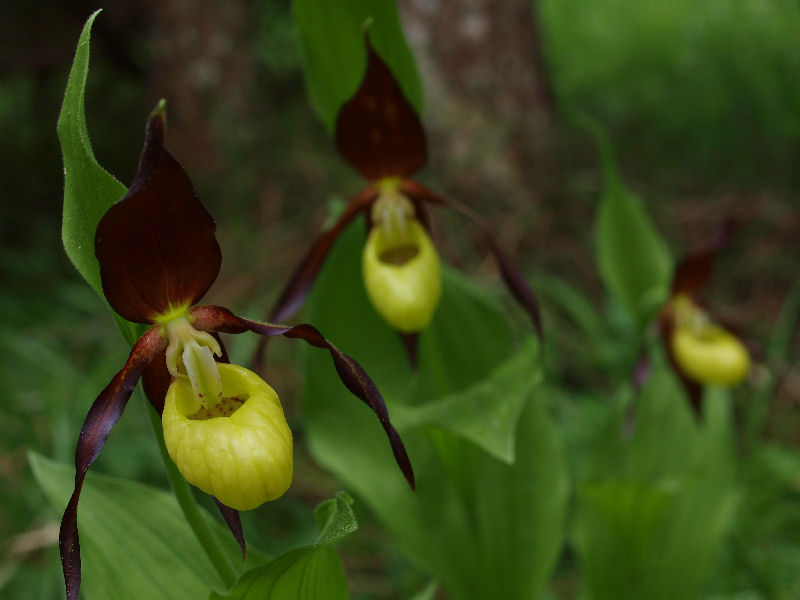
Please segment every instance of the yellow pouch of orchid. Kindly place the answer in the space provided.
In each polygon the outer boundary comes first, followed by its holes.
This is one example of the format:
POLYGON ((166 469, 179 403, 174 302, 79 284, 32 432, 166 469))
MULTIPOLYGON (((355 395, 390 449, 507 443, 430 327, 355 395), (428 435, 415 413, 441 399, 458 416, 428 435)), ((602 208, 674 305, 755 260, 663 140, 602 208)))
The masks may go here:
POLYGON ((162 419, 165 442, 170 456, 186 480, 230 507, 239 510, 249 510, 283 495, 291 484, 293 470, 292 437, 276 392, 256 374, 239 366, 220 363, 218 367, 222 386, 222 399, 211 408, 202 407, 197 411, 197 400, 187 377, 174 378, 167 393, 162 419))

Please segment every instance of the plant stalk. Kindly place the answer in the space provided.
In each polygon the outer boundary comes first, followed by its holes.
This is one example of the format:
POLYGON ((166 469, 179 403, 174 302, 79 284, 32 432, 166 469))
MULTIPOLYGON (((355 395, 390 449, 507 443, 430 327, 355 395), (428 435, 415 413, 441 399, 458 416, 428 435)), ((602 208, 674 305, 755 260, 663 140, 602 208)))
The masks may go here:
POLYGON ((227 589, 231 589, 237 578, 237 574, 229 558, 222 550, 214 534, 211 530, 198 505, 191 489, 168 454, 164 441, 160 416, 148 401, 142 395, 168 479, 183 514, 198 541, 211 562, 216 569, 227 589))

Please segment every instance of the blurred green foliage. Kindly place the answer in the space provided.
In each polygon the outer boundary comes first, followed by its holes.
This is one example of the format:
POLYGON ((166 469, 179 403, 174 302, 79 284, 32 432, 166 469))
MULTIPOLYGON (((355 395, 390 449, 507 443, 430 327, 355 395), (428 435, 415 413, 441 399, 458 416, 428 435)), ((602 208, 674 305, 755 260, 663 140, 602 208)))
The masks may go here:
POLYGON ((635 152, 639 161, 653 159, 662 167, 678 166, 707 181, 723 178, 756 183, 766 174, 796 182, 800 132, 800 35, 800 6, 794 0, 717 0, 701 2, 690 0, 632 2, 628 0, 543 0, 541 9, 547 25, 547 42, 554 80, 565 111, 579 109, 594 115, 613 127, 624 153, 635 152))

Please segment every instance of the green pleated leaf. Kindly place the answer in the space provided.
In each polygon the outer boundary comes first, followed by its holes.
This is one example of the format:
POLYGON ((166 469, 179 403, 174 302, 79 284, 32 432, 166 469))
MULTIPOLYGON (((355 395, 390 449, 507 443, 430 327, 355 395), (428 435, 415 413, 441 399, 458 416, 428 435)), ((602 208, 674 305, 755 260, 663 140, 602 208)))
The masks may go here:
MULTIPOLYGON (((126 193, 126 187, 99 165, 94 156, 85 120, 84 98, 89 62, 91 27, 100 10, 89 16, 81 34, 68 80, 57 128, 63 158, 65 179, 62 224, 62 238, 65 250, 74 266, 98 294, 104 298, 100 277, 99 266, 94 253, 95 230, 99 221, 109 207, 126 193)), ((121 330, 130 344, 136 340, 136 326, 115 315, 121 330)))
POLYGON ((292 550, 265 564, 247 572, 238 580, 229 593, 222 595, 212 592, 208 600, 346 600, 348 596, 346 576, 338 556, 330 545, 356 530, 357 524, 352 508, 352 499, 341 491, 333 498, 319 505, 314 512, 321 531, 315 544, 292 550))
MULTIPOLYGON (((513 447, 514 464, 503 462, 474 441, 479 437, 469 415, 458 414, 482 394, 489 404, 506 400, 489 397, 490 385, 478 393, 487 377, 500 380, 497 389, 507 393, 516 372, 522 380, 526 358, 535 358, 534 349, 526 344, 518 350, 504 308, 490 295, 450 269, 444 270, 442 299, 430 326, 419 335, 418 372, 411 371, 399 337, 376 315, 365 294, 361 277, 361 252, 364 241, 363 227, 355 226, 345 232, 330 255, 307 304, 307 317, 343 350, 358 360, 381 388, 393 420, 441 401, 453 403, 449 421, 443 408, 430 409, 436 418, 435 427, 407 425, 401 433, 415 470, 418 491, 411 493, 395 463, 382 430, 370 412, 339 384, 335 373, 319 352, 302 350, 306 386, 303 398, 310 448, 315 457, 371 508, 408 557, 436 580, 453 600, 483 600, 487 598, 537 599, 545 584, 561 548, 567 485, 564 453, 558 432, 551 422, 539 386, 533 385, 515 422, 511 417, 501 429, 507 439, 495 432, 488 436, 497 453, 508 455, 509 443, 513 447), (467 400, 457 400, 458 393, 466 394, 467 400)), ((528 375, 536 381, 537 366, 532 361, 528 375)))
MULTIPOLYGON (((687 406, 682 389, 666 366, 658 363, 638 402, 636 429, 631 439, 605 437, 594 446, 605 451, 596 455, 592 478, 580 485, 575 539, 588 596, 596 600, 692 600, 698 597, 717 562, 723 539, 733 523, 739 496, 735 483, 735 459, 730 400, 727 393, 719 389, 708 392, 705 399, 706 421, 699 426, 687 406)), ((620 431, 621 421, 614 429, 620 431)))
POLYGON ((336 553, 331 547, 323 545, 318 547, 300 548, 288 552, 260 568, 249 571, 239 579, 231 591, 225 595, 213 593, 209 596, 209 600, 346 600, 348 596, 346 576, 336 553))
POLYGON ((621 179, 615 162, 611 145, 605 132, 593 122, 588 122, 588 126, 595 136, 605 175, 605 188, 600 200, 595 225, 595 243, 599 272, 608 290, 630 313, 640 326, 646 325, 668 298, 671 281, 673 265, 667 246, 651 221, 641 200, 627 188, 621 179))
POLYGON ((518 352, 498 367, 486 378, 464 391, 451 394, 437 400, 415 406, 396 405, 392 421, 401 434, 410 427, 433 426, 448 430, 471 441, 496 458, 507 463, 514 463, 515 438, 516 426, 521 413, 535 388, 542 379, 538 361, 538 343, 530 337, 518 352))
POLYGON ((361 82, 366 66, 366 55, 364 41, 364 26, 368 24, 369 37, 374 47, 392 71, 411 104, 421 113, 423 101, 423 91, 417 68, 401 28, 395 0, 350 0, 343 2, 336 0, 293 0, 294 16, 304 50, 306 79, 312 105, 329 132, 333 134, 337 114, 341 105, 353 95, 361 82))
MULTIPOLYGON (((88 600, 157 598, 165 600, 184 600, 188 598, 205 598, 211 588, 224 589, 223 583, 193 534, 172 494, 127 480, 93 473, 88 473, 77 513, 82 555, 82 576, 81 597, 88 600)), ((36 480, 56 510, 62 511, 67 504, 74 485, 74 467, 61 464, 31 451, 29 458, 36 480)), ((206 514, 212 523, 218 539, 232 557, 241 554, 226 528, 206 514)))

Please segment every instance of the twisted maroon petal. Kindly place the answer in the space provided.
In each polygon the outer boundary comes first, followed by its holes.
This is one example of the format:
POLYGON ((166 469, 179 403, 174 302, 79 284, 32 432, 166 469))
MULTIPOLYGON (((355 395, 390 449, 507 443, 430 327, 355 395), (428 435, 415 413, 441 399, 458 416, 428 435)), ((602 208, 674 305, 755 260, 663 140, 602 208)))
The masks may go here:
POLYGON ((283 291, 270 312, 269 321, 284 321, 290 319, 301 307, 309 293, 318 274, 335 242, 342 233, 357 215, 368 208, 377 196, 375 187, 369 186, 353 198, 333 226, 322 234, 314 243, 308 252, 296 268, 283 291))
MULTIPOLYGON (((373 186, 368 186, 353 198, 333 226, 322 234, 314 243, 295 269, 291 277, 272 308, 268 317, 270 321, 285 321, 291 319, 302 307, 323 265, 335 242, 357 215, 364 211, 368 212, 369 207, 376 197, 377 193, 373 186)), ((259 342, 252 362, 257 366, 263 364, 268 338, 262 337, 259 342)))
POLYGON ((128 193, 108 210, 98 225, 95 238, 95 253, 99 262, 104 293, 114 310, 129 321, 149 323, 158 315, 180 306, 189 306, 199 301, 217 277, 221 262, 221 252, 215 237, 215 222, 200 202, 185 171, 164 147, 165 125, 163 106, 159 106, 152 114, 147 125, 145 142, 136 176, 128 193))
POLYGON ((77 526, 77 511, 79 498, 86 473, 104 446, 110 431, 121 416, 129 398, 146 365, 165 351, 166 343, 158 326, 147 331, 134 345, 124 366, 114 377, 93 403, 83 424, 76 448, 76 467, 75 488, 62 519, 59 537, 59 544, 68 600, 77 600, 81 579, 81 567, 79 538, 77 526))
POLYGON ((427 160, 427 145, 424 131, 416 111, 407 99, 391 71, 372 47, 366 38, 367 64, 361 85, 353 97, 342 105, 337 117, 335 138, 337 147, 342 156, 367 179, 373 181, 386 177, 410 175, 424 166, 427 160))
POLYGON ((517 267, 499 245, 485 221, 471 209, 465 205, 437 194, 413 180, 403 180, 401 184, 401 190, 416 202, 427 203, 438 205, 453 209, 470 219, 478 228, 484 241, 488 246, 498 265, 505 284, 514 297, 528 314, 532 321, 539 339, 543 340, 543 330, 540 310, 537 298, 517 267))
POLYGON ((412 489, 415 485, 413 470, 402 440, 390 421, 385 402, 377 387, 360 365, 352 358, 339 350, 314 327, 305 323, 293 326, 272 324, 244 319, 236 316, 225 307, 202 305, 193 308, 190 312, 193 326, 199 330, 238 334, 249 331, 265 336, 281 335, 291 338, 299 338, 316 347, 326 349, 330 352, 335 367, 341 381, 351 392, 365 403, 377 416, 388 437, 396 461, 412 489))

